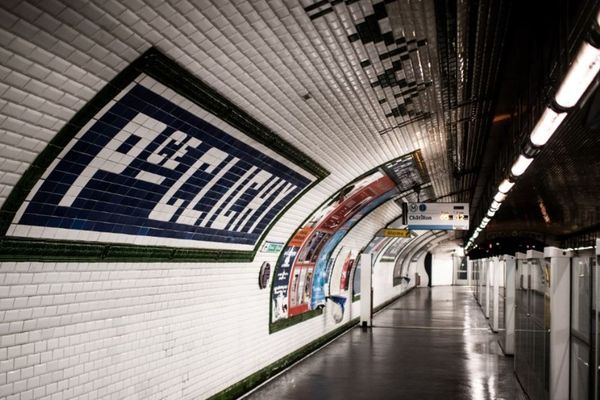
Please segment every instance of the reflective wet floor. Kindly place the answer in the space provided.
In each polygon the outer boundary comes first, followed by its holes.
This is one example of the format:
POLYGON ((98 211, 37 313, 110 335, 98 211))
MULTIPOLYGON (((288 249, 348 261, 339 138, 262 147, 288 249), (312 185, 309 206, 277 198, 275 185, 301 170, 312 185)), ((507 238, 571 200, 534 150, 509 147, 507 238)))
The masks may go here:
POLYGON ((504 356, 497 342, 498 336, 492 333, 469 288, 461 287, 417 288, 392 304, 375 316, 372 329, 365 331, 357 327, 249 395, 247 399, 406 399, 414 400, 431 399, 466 399, 477 400, 492 399, 521 400, 525 399, 513 373, 513 358, 504 356))

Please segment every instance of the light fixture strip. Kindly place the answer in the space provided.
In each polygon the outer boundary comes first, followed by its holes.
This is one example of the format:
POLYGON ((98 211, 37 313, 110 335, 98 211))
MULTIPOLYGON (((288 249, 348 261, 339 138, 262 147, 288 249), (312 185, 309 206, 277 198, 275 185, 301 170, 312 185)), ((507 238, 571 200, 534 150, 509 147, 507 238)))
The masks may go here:
POLYGON ((576 105, 579 100, 585 92, 592 81, 596 76, 600 70, 600 50, 586 41, 580 48, 574 61, 570 67, 557 92, 555 98, 556 103, 565 108, 570 108, 576 105))
POLYGON ((511 173, 516 177, 517 177, 523 174, 529 166, 533 160, 533 158, 529 158, 523 155, 519 155, 518 159, 516 161, 511 168, 511 173))
MULTIPOLYGON (((600 49, 585 41, 580 48, 574 60, 555 95, 554 101, 562 108, 569 109, 576 105, 600 71, 600 49)), ((530 143, 539 148, 545 145, 567 116, 567 112, 557 112, 548 106, 530 134, 530 143)), ((508 178, 502 181, 487 213, 468 240, 465 250, 469 250, 474 244, 475 240, 496 213, 512 188, 516 183, 508 178)), ((533 157, 527 157, 521 154, 512 166, 510 170, 513 179, 522 175, 533 161, 533 157)), ((596 23, 600 26, 600 11, 596 17, 596 23)))
POLYGON ((501 192, 505 194, 509 192, 515 184, 515 182, 508 181, 510 180, 508 179, 504 179, 506 180, 502 181, 498 188, 499 192, 501 192))
POLYGON ((558 113, 550 108, 547 108, 534 128, 530 135, 531 142, 536 146, 543 146, 555 132, 568 114, 565 112, 558 113))

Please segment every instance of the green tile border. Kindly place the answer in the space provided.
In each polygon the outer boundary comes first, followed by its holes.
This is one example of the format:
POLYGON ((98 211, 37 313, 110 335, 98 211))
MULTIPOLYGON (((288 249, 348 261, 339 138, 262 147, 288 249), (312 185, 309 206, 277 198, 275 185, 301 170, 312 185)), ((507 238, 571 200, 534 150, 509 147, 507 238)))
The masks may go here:
POLYGON ((79 261, 90 262, 159 262, 163 261, 182 262, 252 262, 255 253, 243 251, 195 249, 189 248, 174 248, 162 246, 140 246, 110 243, 71 241, 40 240, 5 237, 0 239, 0 261, 52 261, 75 262, 79 261))
POLYGON ((231 262, 252 261, 259 247, 270 230, 286 211, 309 190, 330 174, 318 163, 245 112, 153 46, 123 70, 94 96, 56 135, 25 172, 13 189, 0 210, 0 261, 17 261, 30 260, 51 261, 56 260, 75 261, 210 261, 231 262), (253 250, 244 251, 217 250, 95 242, 88 242, 7 237, 6 233, 16 213, 42 175, 85 124, 141 73, 145 73, 211 113, 217 116, 242 132, 315 176, 316 180, 308 186, 274 218, 258 240, 253 250))
MULTIPOLYGON (((208 398, 208 400, 225 400, 236 399, 268 380, 316 350, 335 339, 345 332, 358 325, 360 319, 357 317, 347 322, 339 327, 276 361, 223 390, 208 398)), ((414 286, 374 308, 373 311, 375 313, 381 310, 413 290, 414 286)))

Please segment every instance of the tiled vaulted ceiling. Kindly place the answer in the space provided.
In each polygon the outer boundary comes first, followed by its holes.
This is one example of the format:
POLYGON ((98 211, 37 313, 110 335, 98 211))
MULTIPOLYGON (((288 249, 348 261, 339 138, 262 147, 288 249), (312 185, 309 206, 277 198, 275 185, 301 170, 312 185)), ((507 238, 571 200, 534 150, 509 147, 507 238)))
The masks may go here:
POLYGON ((217 90, 251 115, 333 172, 330 179, 322 184, 331 192, 362 173, 386 161, 420 148, 430 173, 435 196, 445 200, 469 200, 469 193, 462 193, 474 183, 464 176, 473 168, 461 155, 480 148, 482 140, 464 140, 470 124, 485 115, 485 106, 469 99, 484 98, 494 85, 493 70, 481 72, 481 66, 473 68, 476 60, 466 60, 471 53, 493 64, 498 52, 481 54, 484 43, 502 39, 502 19, 485 21, 495 4, 488 4, 485 11, 459 2, 451 7, 436 7, 433 1, 142 1, 143 0, 70 2, 71 1, 4 1, 0 4, 0 202, 3 203, 23 173, 54 136, 106 83, 152 45, 217 90), (473 88, 469 76, 493 72, 486 84, 473 88), (487 22, 501 28, 488 30, 493 33, 476 33, 475 23, 487 22))

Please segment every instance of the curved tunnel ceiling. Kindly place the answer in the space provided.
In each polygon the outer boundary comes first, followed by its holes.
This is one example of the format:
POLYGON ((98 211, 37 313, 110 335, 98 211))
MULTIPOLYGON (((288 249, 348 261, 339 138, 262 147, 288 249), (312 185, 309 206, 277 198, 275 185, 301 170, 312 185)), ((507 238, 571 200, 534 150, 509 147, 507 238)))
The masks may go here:
POLYGON ((153 45, 192 74, 213 87, 231 101, 334 173, 332 184, 338 186, 391 159, 419 148, 424 148, 426 163, 431 164, 435 190, 446 193, 448 184, 445 163, 445 131, 435 118, 397 128, 426 113, 442 116, 438 71, 433 4, 419 1, 413 8, 400 9, 397 4, 362 7, 358 4, 325 5, 327 12, 309 4, 303 7, 295 3, 275 8, 268 2, 202 4, 176 7, 167 4, 156 10, 146 4, 90 3, 82 6, 21 2, 12 7, 4 2, 3 17, 7 45, 5 49, 5 84, 15 87, 5 93, 4 126, 15 139, 6 146, 6 173, 2 176, 6 196, 24 171, 55 134, 105 85, 146 50, 153 45), (28 104, 34 105, 37 113, 24 109, 28 104))
MULTIPOLYGON (((152 46, 168 60, 139 82, 188 112, 198 105, 205 121, 250 147, 232 148, 230 153, 208 152, 210 141, 171 132, 164 149, 150 135, 144 138, 155 146, 154 164, 162 167, 190 166, 200 141, 208 146, 194 157, 198 160, 205 153, 212 161, 196 167, 205 171, 243 152, 259 151, 276 170, 283 170, 269 160, 293 167, 277 183, 269 179, 277 175, 256 165, 247 187, 266 196, 281 189, 285 195, 270 207, 256 203, 251 210, 244 207, 255 198, 242 200, 229 209, 215 203, 203 210, 195 198, 204 187, 201 178, 194 188, 177 178, 199 178, 182 170, 173 176, 127 164, 142 171, 146 183, 161 182, 164 192, 154 200, 151 189, 137 187, 131 170, 126 181, 104 180, 105 187, 95 188, 99 196, 111 197, 115 184, 148 192, 114 200, 139 218, 127 226, 103 225, 102 217, 64 219, 65 210, 60 209, 51 227, 69 231, 45 233, 45 226, 12 227, 11 236, 112 243, 118 238, 97 233, 124 234, 130 244, 167 247, 155 250, 156 257, 201 257, 184 249, 173 252, 169 247, 213 249, 214 253, 205 259, 219 259, 221 249, 230 249, 234 258, 250 260, 234 252, 254 251, 283 214, 291 219, 283 230, 288 237, 308 214, 338 189, 377 166, 419 149, 431 183, 431 200, 478 202, 492 176, 489 165, 482 170, 482 155, 497 143, 498 131, 489 131, 495 104, 508 105, 520 86, 509 84, 514 90, 497 91, 501 66, 511 65, 509 73, 527 65, 527 58, 503 59, 506 27, 523 27, 528 19, 514 17, 535 10, 535 5, 522 5, 510 10, 498 1, 450 4, 423 0, 408 3, 381 1, 285 1, 165 3, 158 7, 143 2, 48 2, 32 1, 3 2, 0 6, 3 49, 0 79, 0 122, 2 130, 0 181, 1 222, 5 228, 27 214, 20 201, 42 187, 48 198, 62 190, 52 204, 42 204, 28 217, 74 205, 91 180, 101 181, 97 167, 66 170, 54 182, 49 178, 58 161, 75 145, 61 134, 69 126, 83 136, 86 123, 103 117, 90 101, 101 95, 106 105, 118 103, 123 82, 117 77, 152 46), (168 222, 187 220, 195 229, 163 236, 151 234, 166 228, 149 220, 168 222), (201 86, 204 101, 168 97, 201 86), (199 231, 194 224, 226 227, 227 236, 211 230, 197 243, 199 231), (228 239, 234 230, 253 230, 253 238, 228 239), (151 204, 137 208, 141 196, 151 204), (188 190, 184 197, 170 193, 188 190), (42 181, 24 175, 27 170, 42 181)), ((585 205, 577 215, 568 212, 564 202, 550 194, 578 188, 546 178, 537 196, 546 200, 549 218, 574 218, 568 224, 548 230, 557 235, 583 231, 597 224, 594 188, 578 197, 585 205)), ((569 7, 568 16, 561 18, 561 5, 552 4, 556 21, 567 18, 570 31, 568 46, 574 47, 589 20, 580 16, 595 8, 592 2, 569 7)), ((145 139, 126 138, 113 150, 139 162, 149 162, 151 156, 136 148, 145 139)), ((523 218, 520 212, 499 214, 498 230, 515 230, 523 218)), ((542 229, 531 201, 525 200, 514 207, 527 212, 534 229, 542 229)), ((590 157, 569 157, 570 167, 553 177, 581 169, 590 157)), ((583 138, 589 138, 589 128, 579 129, 574 116, 571 130, 580 131, 583 138)), ((236 171, 244 186, 249 167, 236 171)), ((107 248, 89 248, 84 251, 103 256, 107 248)), ((107 211, 98 203, 85 206, 100 213, 107 211)), ((111 172, 121 174, 122 165, 112 165, 111 172)), ((539 36, 549 42, 548 27, 539 36)), ((568 154, 579 154, 576 147, 567 147, 568 154)), ((553 53, 541 58, 552 65, 553 53)), ((90 166, 79 159, 70 161, 90 166)))

